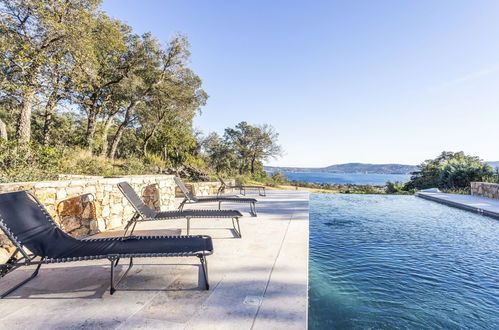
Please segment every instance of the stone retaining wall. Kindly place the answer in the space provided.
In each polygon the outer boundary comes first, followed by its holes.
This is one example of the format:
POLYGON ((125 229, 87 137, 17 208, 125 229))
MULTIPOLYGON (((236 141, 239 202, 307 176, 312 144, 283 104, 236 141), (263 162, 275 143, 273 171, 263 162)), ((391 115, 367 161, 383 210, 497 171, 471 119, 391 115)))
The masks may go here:
MULTIPOLYGON (((50 214, 66 233, 74 237, 79 238, 98 233, 110 229, 122 226, 133 216, 134 210, 118 188, 117 183, 124 181, 129 182, 148 206, 156 210, 166 210, 176 208, 176 186, 172 175, 142 176, 131 176, 116 178, 90 177, 80 177, 68 175, 64 175, 64 180, 45 182, 29 182, 0 184, 0 193, 23 190, 31 190, 47 209, 50 214)), ((214 182, 188 183, 189 189, 199 196, 215 194, 221 184, 214 182)), ((4 234, 0 232, 0 263, 4 262, 13 250, 13 246, 4 234)))
POLYGON ((484 197, 496 199, 499 199, 499 184, 490 183, 482 182, 471 182, 471 195, 480 197, 484 197))

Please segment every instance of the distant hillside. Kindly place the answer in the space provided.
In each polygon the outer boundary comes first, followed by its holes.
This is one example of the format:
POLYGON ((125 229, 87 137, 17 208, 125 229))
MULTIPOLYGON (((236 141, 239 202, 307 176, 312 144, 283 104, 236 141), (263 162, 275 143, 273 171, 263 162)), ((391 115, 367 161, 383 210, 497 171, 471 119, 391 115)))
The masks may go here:
POLYGON ((493 167, 494 168, 495 168, 499 169, 499 161, 489 161, 485 162, 485 163, 493 167))
POLYGON ((321 168, 309 168, 287 167, 277 167, 265 166, 264 169, 271 172, 279 171, 288 172, 317 172, 340 173, 357 173, 380 174, 408 174, 416 170, 418 168, 412 165, 392 164, 376 164, 354 163, 348 163, 344 164, 339 164, 321 168))

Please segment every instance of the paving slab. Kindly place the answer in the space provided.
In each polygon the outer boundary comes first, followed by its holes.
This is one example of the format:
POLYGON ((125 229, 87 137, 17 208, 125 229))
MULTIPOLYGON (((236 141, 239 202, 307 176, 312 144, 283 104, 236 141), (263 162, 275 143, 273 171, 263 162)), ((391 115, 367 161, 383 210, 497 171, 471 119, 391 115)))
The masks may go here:
MULTIPOLYGON (((251 217, 242 204, 225 203, 224 208, 242 209, 245 215, 241 220, 242 239, 235 237, 230 219, 195 219, 191 221, 191 234, 206 234, 212 236, 214 243, 214 254, 208 257, 211 290, 203 290, 202 274, 197 258, 134 258, 134 266, 113 296, 109 294, 109 264, 107 260, 88 261, 42 266, 39 276, 0 302, 0 322, 5 329, 72 329, 76 328, 111 329, 305 329, 307 325, 308 295, 308 240, 309 234, 308 193, 297 191, 269 191, 267 197, 258 197, 258 217, 251 217)), ((170 220, 137 224, 136 234, 171 235, 185 234, 185 220, 170 220)), ((0 292, 29 275, 31 270, 27 267, 13 272, 0 280, 0 292)), ((102 233, 98 236, 121 235, 122 230, 102 233)), ((120 270, 124 270, 127 264, 124 260, 120 270)), ((201 207, 205 209, 211 205, 203 203, 201 207)), ((213 210, 218 207, 218 203, 212 203, 213 210)))
POLYGON ((499 200, 488 198, 468 195, 456 194, 451 194, 439 192, 417 192, 416 196, 429 200, 441 203, 454 207, 478 213, 499 219, 499 200))

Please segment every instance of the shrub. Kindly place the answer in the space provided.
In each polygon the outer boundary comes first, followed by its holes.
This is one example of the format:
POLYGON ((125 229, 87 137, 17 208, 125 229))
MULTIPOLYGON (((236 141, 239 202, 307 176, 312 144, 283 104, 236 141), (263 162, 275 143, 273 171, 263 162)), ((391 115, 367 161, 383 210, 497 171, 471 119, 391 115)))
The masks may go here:
POLYGON ((60 164, 59 160, 61 157, 60 152, 52 148, 42 146, 35 144, 20 144, 14 141, 10 142, 0 141, 0 182, 12 182, 40 180, 55 180, 60 169, 60 164))
POLYGON ((416 189, 423 189, 436 187, 441 189, 456 190, 468 188, 471 181, 482 181, 493 176, 494 174, 492 167, 482 162, 478 157, 468 156, 461 152, 454 153, 452 152, 443 152, 437 158, 425 161, 419 166, 419 170, 413 173, 411 179, 405 186, 405 190, 416 189))

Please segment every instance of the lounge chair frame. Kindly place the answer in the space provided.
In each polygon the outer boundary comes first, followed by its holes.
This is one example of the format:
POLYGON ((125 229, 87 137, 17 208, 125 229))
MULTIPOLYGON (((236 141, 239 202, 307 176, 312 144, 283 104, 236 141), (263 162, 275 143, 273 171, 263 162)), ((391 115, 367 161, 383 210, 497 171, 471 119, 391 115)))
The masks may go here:
POLYGON ((240 228, 239 219, 242 215, 239 211, 229 210, 195 210, 194 212, 181 210, 177 211, 169 211, 159 212, 163 217, 150 217, 142 211, 146 209, 151 213, 159 214, 157 212, 149 208, 138 195, 133 188, 126 182, 121 182, 117 184, 119 189, 133 207, 135 209, 135 213, 125 226, 124 236, 126 236, 129 229, 131 228, 130 235, 132 235, 138 222, 158 221, 167 220, 181 219, 185 218, 187 223, 186 228, 187 236, 190 232, 190 221, 194 218, 231 218, 233 229, 239 239, 243 237, 240 228))
POLYGON ((221 185, 218 190, 217 195, 219 196, 224 193, 226 189, 232 189, 239 190, 240 194, 244 196, 246 196, 246 190, 258 190, 258 195, 262 197, 266 197, 266 190, 265 186, 261 186, 239 185, 229 185, 223 180, 221 176, 217 175, 218 178, 221 184, 221 185))
MULTIPOLYGON (((133 266, 133 258, 166 257, 198 257, 203 271, 203 276, 205 284, 205 289, 209 291, 208 272, 208 264, 205 256, 213 254, 213 248, 211 251, 193 252, 188 252, 148 253, 133 253, 77 257, 59 258, 46 258, 27 252, 23 245, 11 231, 0 215, 0 227, 16 248, 16 249, 5 264, 0 264, 0 278, 1 278, 19 268, 25 266, 37 265, 35 271, 28 277, 7 290, 0 295, 1 300, 33 279, 37 276, 42 265, 46 264, 72 262, 89 260, 108 259, 111 267, 110 278, 110 295, 114 294, 117 290, 117 286, 133 266), (122 275, 115 281, 115 269, 119 262, 120 258, 130 258, 129 266, 122 275), (17 254, 21 254, 20 258, 17 254)), ((47 219, 53 225, 59 227, 57 223, 55 222, 41 202, 37 199, 35 195, 29 191, 23 191, 27 194, 36 202, 47 219)), ((206 235, 198 235, 194 236, 141 236, 140 239, 155 238, 187 238, 192 237, 207 238, 211 239, 211 237, 206 235)), ((113 237, 97 239, 87 239, 84 241, 103 241, 122 240, 138 238, 134 236, 128 237, 113 237)))
POLYGON ((180 189, 184 196, 184 200, 180 204, 178 208, 181 212, 186 204, 191 204, 211 202, 218 202, 218 210, 221 210, 221 206, 222 202, 249 203, 250 207, 250 212, 251 216, 255 217, 257 216, 256 205, 257 200, 252 198, 228 197, 218 196, 220 195, 214 196, 198 197, 191 193, 179 177, 174 177, 175 182, 180 189))

